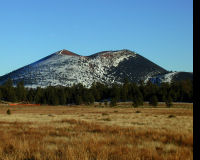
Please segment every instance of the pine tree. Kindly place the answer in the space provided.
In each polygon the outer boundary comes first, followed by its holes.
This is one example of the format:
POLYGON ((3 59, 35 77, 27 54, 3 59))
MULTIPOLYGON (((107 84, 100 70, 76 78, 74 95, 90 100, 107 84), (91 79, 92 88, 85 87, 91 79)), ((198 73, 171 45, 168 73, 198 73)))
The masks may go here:
POLYGON ((136 93, 133 97, 133 101, 132 99, 133 105, 132 103, 133 107, 135 107, 142 106, 143 104, 143 100, 142 93, 141 95, 139 91, 137 95, 136 93))
POLYGON ((95 100, 93 95, 91 94, 93 93, 89 93, 88 96, 89 104, 94 104, 94 102, 95 100))
POLYGON ((33 103, 34 103, 35 95, 35 89, 29 89, 27 92, 27 101, 33 103))
POLYGON ((13 81, 10 79, 9 78, 3 86, 3 91, 4 89, 3 96, 4 100, 12 102, 16 102, 16 96, 15 91, 13 85, 13 81))
POLYGON ((26 101, 26 90, 24 86, 24 82, 22 81, 21 81, 17 83, 16 92, 17 100, 20 101, 26 101))
POLYGON ((167 107, 171 107, 173 105, 171 96, 170 95, 168 96, 167 97, 165 101, 167 107))
POLYGON ((113 107, 117 105, 117 99, 116 98, 112 98, 111 103, 110 101, 110 106, 113 107))
POLYGON ((67 98, 65 92, 63 88, 59 89, 58 92, 59 104, 62 105, 66 104, 66 100, 67 98))
POLYGON ((0 102, 2 98, 2 96, 1 87, 0 89, 0 102))
MULTIPOLYGON (((46 93, 47 103, 50 105, 58 105, 59 104, 59 100, 58 95, 56 91, 56 88, 51 86, 49 88, 48 86, 46 93)), ((41 96, 42 100, 44 98, 44 94, 42 94, 41 96)))
POLYGON ((42 93, 42 89, 39 87, 38 86, 35 92, 34 101, 36 104, 41 104, 42 102, 42 96, 45 94, 42 93))
POLYGON ((139 88, 134 82, 131 87, 132 95, 132 99, 133 105, 132 103, 133 107, 137 107, 143 105, 143 96, 139 89, 139 88))
POLYGON ((83 102, 82 97, 79 95, 78 94, 75 98, 75 104, 78 105, 82 104, 83 102))
POLYGON ((90 89, 94 97, 95 101, 99 101, 101 98, 99 90, 97 88, 96 83, 93 83, 90 89))
POLYGON ((142 104, 144 103, 140 103, 143 101, 139 98, 133 98, 133 101, 132 106, 136 108, 137 107, 141 105, 142 104))
POLYGON ((59 103, 59 99, 57 95, 53 94, 51 97, 51 105, 58 105, 59 103))
POLYGON ((128 78, 125 78, 124 81, 123 85, 121 87, 121 100, 125 102, 126 101, 128 100, 128 89, 129 83, 128 78))
POLYGON ((158 87, 159 86, 150 82, 152 81, 148 81, 145 87, 145 95, 146 93, 145 97, 146 95, 145 100, 149 101, 151 96, 154 95, 156 95, 157 94, 159 89, 158 87))
POLYGON ((111 89, 111 95, 112 99, 115 99, 116 101, 116 102, 120 100, 120 89, 118 85, 117 84, 113 84, 112 88, 111 89))
POLYGON ((139 82, 139 86, 138 87, 142 95, 143 99, 144 100, 145 100, 146 94, 145 89, 145 85, 144 81, 140 80, 139 82))
POLYGON ((158 100, 156 95, 152 95, 150 98, 149 103, 151 106, 157 106, 158 104, 158 100))

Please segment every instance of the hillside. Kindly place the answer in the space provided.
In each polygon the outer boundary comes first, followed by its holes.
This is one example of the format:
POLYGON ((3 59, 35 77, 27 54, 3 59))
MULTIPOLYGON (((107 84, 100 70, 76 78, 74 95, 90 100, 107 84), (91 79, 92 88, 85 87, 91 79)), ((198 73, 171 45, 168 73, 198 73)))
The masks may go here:
POLYGON ((18 82, 23 80, 26 87, 37 88, 35 87, 57 86, 71 86, 80 83, 87 87, 91 86, 93 82, 100 82, 104 84, 120 83, 124 81, 125 78, 133 82, 138 82, 141 80, 147 81, 149 78, 162 75, 168 74, 169 72, 163 68, 154 63, 142 56, 136 53, 129 50, 105 51, 101 52, 88 56, 82 56, 67 50, 61 50, 39 60, 29 65, 23 67, 5 75, 0 78, 0 84, 3 84, 7 79, 11 78, 15 84, 18 82))

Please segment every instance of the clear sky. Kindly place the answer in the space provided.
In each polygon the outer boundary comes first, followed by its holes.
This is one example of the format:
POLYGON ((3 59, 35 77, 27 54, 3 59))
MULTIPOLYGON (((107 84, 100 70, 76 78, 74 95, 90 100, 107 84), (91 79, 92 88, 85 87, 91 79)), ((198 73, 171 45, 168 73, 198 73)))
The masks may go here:
POLYGON ((186 71, 193 72, 193 0, 0 0, 0 76, 31 63, 59 50, 66 49, 81 55, 87 55, 106 50, 111 50, 128 49, 136 52, 164 68, 171 71, 186 71))

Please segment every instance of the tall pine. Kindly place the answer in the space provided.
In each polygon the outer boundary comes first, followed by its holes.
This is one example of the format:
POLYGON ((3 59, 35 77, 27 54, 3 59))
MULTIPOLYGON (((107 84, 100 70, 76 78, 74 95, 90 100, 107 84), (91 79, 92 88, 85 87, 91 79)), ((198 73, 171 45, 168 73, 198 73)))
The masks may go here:
POLYGON ((17 100, 20 101, 26 101, 26 93, 27 95, 26 90, 24 86, 24 83, 25 82, 21 81, 17 83, 16 92, 17 100))
POLYGON ((5 101, 16 102, 16 96, 15 91, 13 85, 13 81, 10 79, 9 78, 3 86, 3 98, 5 101))

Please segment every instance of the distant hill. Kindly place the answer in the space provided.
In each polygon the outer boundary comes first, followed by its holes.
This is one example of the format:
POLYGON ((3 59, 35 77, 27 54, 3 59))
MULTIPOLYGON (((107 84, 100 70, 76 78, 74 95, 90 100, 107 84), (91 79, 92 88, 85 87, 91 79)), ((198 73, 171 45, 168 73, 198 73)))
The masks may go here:
POLYGON ((20 81, 24 81, 26 87, 37 88, 35 87, 58 86, 71 86, 80 83, 87 87, 91 86, 93 82, 100 82, 109 85, 113 83, 122 83, 126 79, 133 82, 139 82, 140 80, 147 81, 152 78, 158 78, 162 81, 170 82, 185 79, 193 79, 193 74, 188 72, 175 72, 171 73, 163 68, 154 63, 142 56, 134 52, 124 49, 126 50, 109 51, 105 51, 101 52, 88 56, 82 56, 67 50, 62 50, 43 58, 38 61, 31 64, 23 67, 5 75, 0 77, 0 84, 3 84, 7 79, 11 78, 15 84, 20 81))

